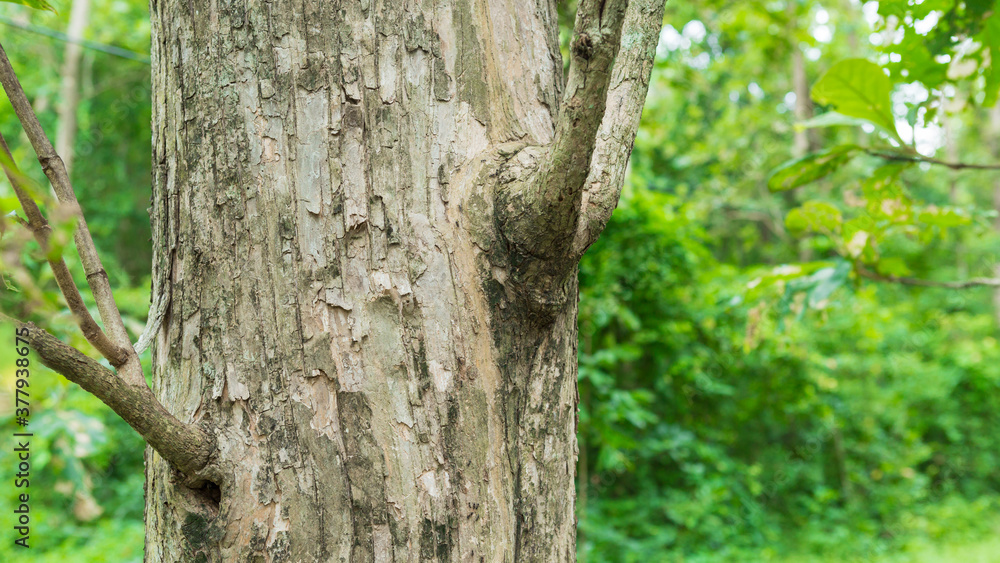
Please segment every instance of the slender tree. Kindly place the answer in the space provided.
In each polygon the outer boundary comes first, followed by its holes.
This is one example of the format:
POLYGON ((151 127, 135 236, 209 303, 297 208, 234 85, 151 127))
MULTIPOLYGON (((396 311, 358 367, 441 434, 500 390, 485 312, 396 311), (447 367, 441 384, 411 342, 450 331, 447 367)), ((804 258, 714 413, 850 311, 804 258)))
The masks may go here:
MULTIPOLYGON (((33 325, 22 324, 43 361, 104 400, 147 439, 146 561, 397 561, 554 562, 575 560, 577 262, 604 227, 617 201, 643 104, 663 15, 663 0, 580 0, 566 78, 559 48, 556 0, 349 2, 152 1, 153 58, 153 302, 148 329, 135 347, 127 338, 81 213, 76 240, 105 328, 91 319, 60 259, 51 264, 86 336, 117 370, 116 374, 33 325), (153 342, 153 392, 145 385, 136 355, 153 342)), ((60 200, 78 211, 65 170, 41 131, 3 55, 0 75, 60 200)), ((47 224, 24 189, 19 190, 29 225, 44 248, 47 224)))

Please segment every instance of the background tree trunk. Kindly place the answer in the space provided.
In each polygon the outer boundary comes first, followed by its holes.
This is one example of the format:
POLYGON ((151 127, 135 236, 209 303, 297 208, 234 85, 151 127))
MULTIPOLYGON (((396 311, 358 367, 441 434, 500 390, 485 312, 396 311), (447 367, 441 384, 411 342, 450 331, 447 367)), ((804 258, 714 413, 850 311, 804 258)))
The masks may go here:
POLYGON ((490 148, 511 141, 549 143, 562 75, 554 3, 497 2, 201 3, 154 1, 154 224, 157 280, 173 295, 154 353, 155 388, 161 400, 185 420, 210 420, 219 430, 219 458, 226 469, 219 494, 186 487, 154 452, 148 462, 147 561, 565 561, 574 559, 574 517, 576 292, 548 316, 526 314, 504 291, 505 271, 493 268, 488 257, 499 248, 479 169, 511 155, 490 148))
MULTIPOLYGON (((80 64, 83 52, 82 46, 74 42, 67 42, 64 52, 64 59, 61 71, 59 118, 59 126, 56 139, 56 151, 63 160, 67 173, 71 172, 75 149, 75 139, 77 131, 77 114, 80 98, 80 64)), ((88 25, 90 10, 90 0, 74 0, 67 29, 67 36, 73 40, 81 40, 88 25)))

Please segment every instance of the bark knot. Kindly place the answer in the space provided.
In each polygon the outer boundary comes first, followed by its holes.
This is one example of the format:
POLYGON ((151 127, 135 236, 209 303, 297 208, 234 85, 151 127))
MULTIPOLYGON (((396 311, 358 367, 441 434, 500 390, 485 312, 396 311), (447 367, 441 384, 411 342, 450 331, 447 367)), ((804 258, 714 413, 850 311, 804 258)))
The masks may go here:
POLYGON ((594 51, 594 42, 588 33, 581 33, 575 38, 571 47, 572 52, 575 56, 588 61, 592 58, 594 51))

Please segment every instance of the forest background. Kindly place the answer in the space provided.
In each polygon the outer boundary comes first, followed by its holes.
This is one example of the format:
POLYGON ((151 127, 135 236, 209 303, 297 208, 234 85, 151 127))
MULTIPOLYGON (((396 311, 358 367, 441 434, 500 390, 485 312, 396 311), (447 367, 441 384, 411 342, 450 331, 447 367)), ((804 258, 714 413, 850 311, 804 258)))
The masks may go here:
MULTIPOLYGON (((1000 81, 1000 16, 992 0, 859 2, 855 0, 670 1, 626 189, 609 227, 581 263, 580 366, 579 559, 586 562, 845 561, 1000 561, 1000 299, 997 290, 1000 118, 996 94, 1000 81), (963 289, 933 286, 984 277, 963 289)), ((0 37, 49 135, 58 139, 130 329, 141 333, 149 300, 150 88, 148 6, 137 0, 52 0, 58 14, 0 3, 0 37)), ((47 370, 33 377, 33 561, 142 561, 143 442, 125 423, 90 395, 47 370)), ((4 278, 0 306, 16 306, 25 296, 10 266, 21 263, 41 289, 33 314, 57 334, 72 334, 73 318, 60 300, 42 256, 22 256, 0 241, 4 278)), ((0 93, 0 127, 22 169, 43 180, 7 99, 0 93)), ((7 371, 0 382, 0 434, 14 431, 13 378, 7 371)), ((0 450, 0 483, 12 483, 15 465, 11 447, 0 450)), ((0 211, 18 208, 9 185, 0 181, 0 211)), ((7 522, 15 501, 12 485, 0 495, 0 513, 7 522)), ((0 541, 0 561, 21 555, 11 541, 0 541)), ((574 2, 563 0, 565 45, 571 25, 574 2)), ((0 366, 14 366, 14 346, 0 347, 0 366)))

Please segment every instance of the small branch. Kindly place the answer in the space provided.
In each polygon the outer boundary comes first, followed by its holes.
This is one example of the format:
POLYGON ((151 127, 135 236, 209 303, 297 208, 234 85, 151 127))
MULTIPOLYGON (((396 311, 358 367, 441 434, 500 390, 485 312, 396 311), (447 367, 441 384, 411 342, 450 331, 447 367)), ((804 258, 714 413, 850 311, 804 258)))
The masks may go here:
POLYGON ((889 275, 882 275, 867 269, 860 265, 856 265, 856 270, 860 276, 876 281, 890 282, 904 285, 953 289, 965 289, 979 287, 1000 287, 1000 278, 973 278, 968 280, 947 282, 889 275))
POLYGON ((866 149, 865 152, 869 155, 892 161, 913 162, 920 162, 944 166, 951 169, 956 170, 968 169, 973 170, 1000 170, 1000 164, 981 164, 945 161, 917 154, 902 154, 890 152, 886 152, 875 149, 866 149))
MULTIPOLYGON (((541 187, 547 201, 551 203, 567 202, 577 198, 582 191, 596 142, 596 136, 606 109, 607 95, 615 60, 621 44, 621 37, 628 0, 580 0, 574 30, 574 36, 570 46, 571 58, 566 89, 556 125, 555 137, 544 171, 544 183, 541 187)), ((563 205, 569 210, 576 206, 563 205)))
POLYGON ((74 237, 90 288, 111 341, 126 352, 126 361, 118 368, 121 375, 132 384, 145 384, 138 356, 135 352, 114 299, 107 274, 100 259, 61 158, 56 153, 40 124, 19 82, 2 45, 0 45, 0 81, 11 103, 60 202, 68 207, 75 216, 77 221, 74 237))
POLYGON ((604 114, 596 138, 593 156, 589 163, 571 255, 577 260, 603 231, 619 199, 647 92, 662 23, 665 4, 662 0, 630 0, 627 10, 621 49, 616 58, 604 114))
MULTIPOLYGON (((111 342, 93 318, 84 303, 81 295, 64 260, 61 256, 57 259, 49 255, 49 237, 52 229, 41 213, 36 203, 21 183, 19 171, 0 161, 0 164, 9 180, 27 218, 27 225, 45 255, 60 289, 66 300, 68 306, 75 316, 85 338, 116 368, 124 364, 127 358, 127 352, 111 342)), ((0 153, 13 167, 13 159, 4 138, 0 134, 0 153)))
POLYGON ((216 447, 214 438, 197 424, 182 423, 165 409, 145 384, 136 386, 128 383, 100 364, 31 323, 24 323, 0 314, 0 319, 13 323, 20 332, 27 328, 27 338, 42 363, 94 395, 120 416, 147 441, 152 448, 183 473, 193 476, 206 467, 216 447))

